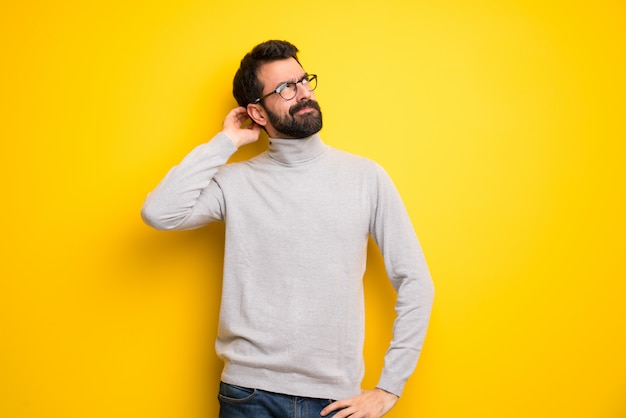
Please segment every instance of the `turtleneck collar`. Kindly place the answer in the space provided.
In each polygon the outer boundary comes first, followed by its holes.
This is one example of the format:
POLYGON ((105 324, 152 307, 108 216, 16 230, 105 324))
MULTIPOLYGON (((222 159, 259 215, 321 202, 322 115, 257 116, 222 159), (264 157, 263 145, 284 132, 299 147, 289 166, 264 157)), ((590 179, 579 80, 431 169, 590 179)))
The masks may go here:
POLYGON ((300 139, 291 139, 269 138, 269 147, 267 153, 270 158, 281 163, 289 165, 294 165, 304 163, 314 159, 323 154, 329 147, 323 143, 317 132, 315 135, 300 139))

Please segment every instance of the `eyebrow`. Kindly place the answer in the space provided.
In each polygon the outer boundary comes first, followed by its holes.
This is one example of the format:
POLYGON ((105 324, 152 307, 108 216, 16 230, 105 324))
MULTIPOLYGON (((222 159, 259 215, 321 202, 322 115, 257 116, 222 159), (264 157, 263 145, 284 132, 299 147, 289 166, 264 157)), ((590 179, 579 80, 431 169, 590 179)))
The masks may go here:
POLYGON ((296 83, 303 80, 304 79, 310 75, 306 72, 300 77, 296 79, 298 80, 292 81, 284 81, 279 83, 273 91, 275 91, 282 86, 286 84, 292 83, 296 83))

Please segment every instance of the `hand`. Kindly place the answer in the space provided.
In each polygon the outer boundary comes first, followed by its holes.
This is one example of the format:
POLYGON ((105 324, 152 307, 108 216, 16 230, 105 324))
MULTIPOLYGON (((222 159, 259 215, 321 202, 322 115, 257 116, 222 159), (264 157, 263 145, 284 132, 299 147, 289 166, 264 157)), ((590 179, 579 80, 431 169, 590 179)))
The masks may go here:
POLYGON ((244 125, 249 118, 246 109, 243 107, 237 107, 229 112, 224 120, 222 132, 228 136, 237 148, 250 143, 257 141, 259 138, 261 127, 253 122, 245 126, 244 125))
POLYGON ((347 417, 354 418, 380 418, 389 412, 398 400, 398 396, 378 388, 373 390, 368 390, 362 391, 360 395, 356 397, 344 400, 335 401, 321 411, 321 416, 325 416, 334 411, 340 411, 332 418, 343 418, 347 417))

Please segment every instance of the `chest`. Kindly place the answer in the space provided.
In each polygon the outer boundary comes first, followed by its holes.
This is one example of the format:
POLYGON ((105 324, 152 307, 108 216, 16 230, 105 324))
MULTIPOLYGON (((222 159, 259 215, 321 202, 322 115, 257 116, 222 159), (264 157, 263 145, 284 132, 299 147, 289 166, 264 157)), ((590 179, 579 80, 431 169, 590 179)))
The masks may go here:
POLYGON ((273 233, 295 233, 308 234, 322 232, 335 238, 346 237, 355 234, 362 236, 368 234, 371 216, 375 199, 372 195, 372 186, 364 173, 334 168, 317 167, 306 167, 296 169, 252 170, 245 172, 224 190, 227 222, 234 220, 238 223, 253 225, 255 229, 272 229, 273 233))

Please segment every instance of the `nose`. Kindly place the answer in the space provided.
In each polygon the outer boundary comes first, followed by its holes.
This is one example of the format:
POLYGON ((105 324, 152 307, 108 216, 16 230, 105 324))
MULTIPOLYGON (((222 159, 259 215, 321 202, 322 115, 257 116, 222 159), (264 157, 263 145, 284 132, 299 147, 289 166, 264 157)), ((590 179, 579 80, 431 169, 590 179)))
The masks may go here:
POLYGON ((314 92, 308 88, 304 85, 300 84, 297 85, 297 89, 296 100, 298 101, 315 99, 314 92))

